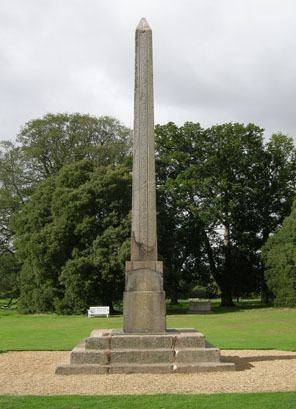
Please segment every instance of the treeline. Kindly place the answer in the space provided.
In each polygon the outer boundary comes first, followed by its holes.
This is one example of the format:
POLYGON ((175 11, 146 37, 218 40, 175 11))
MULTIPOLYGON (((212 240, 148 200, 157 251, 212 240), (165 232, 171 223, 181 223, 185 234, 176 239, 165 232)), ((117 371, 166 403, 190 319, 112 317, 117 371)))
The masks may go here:
MULTIPOLYGON (((82 313, 92 304, 106 304, 111 306, 121 300, 124 283, 124 265, 129 256, 132 158, 131 131, 113 118, 74 114, 49 115, 30 121, 22 129, 15 144, 2 142, 0 154, 0 293, 18 295, 18 309, 26 313, 53 311, 60 313, 82 313)), ((279 305, 296 305, 296 218, 295 209, 290 213, 296 189, 296 150, 292 139, 280 133, 273 135, 267 142, 263 138, 263 129, 254 125, 226 124, 204 129, 197 123, 188 122, 179 127, 172 123, 155 127, 159 256, 164 262, 165 291, 174 303, 182 296, 191 294, 220 295, 222 305, 231 306, 234 298, 256 294, 268 301, 274 300, 279 305)))

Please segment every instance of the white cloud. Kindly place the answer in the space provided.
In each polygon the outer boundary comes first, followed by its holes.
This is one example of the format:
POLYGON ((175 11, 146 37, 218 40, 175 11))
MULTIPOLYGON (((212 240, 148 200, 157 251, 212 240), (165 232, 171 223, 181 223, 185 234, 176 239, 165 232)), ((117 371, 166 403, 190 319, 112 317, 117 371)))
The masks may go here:
POLYGON ((228 121, 254 122, 267 129, 267 135, 274 131, 282 131, 296 137, 296 126, 294 111, 296 103, 296 3, 292 0, 161 0, 155 1, 137 0, 28 0, 11 0, 0 4, 0 139, 14 138, 20 126, 29 120, 49 112, 87 112, 97 115, 113 115, 132 127, 133 96, 134 30, 140 17, 145 16, 153 29, 154 43, 155 115, 156 122, 163 123, 170 121, 181 123, 187 120, 199 122, 205 126, 228 121))

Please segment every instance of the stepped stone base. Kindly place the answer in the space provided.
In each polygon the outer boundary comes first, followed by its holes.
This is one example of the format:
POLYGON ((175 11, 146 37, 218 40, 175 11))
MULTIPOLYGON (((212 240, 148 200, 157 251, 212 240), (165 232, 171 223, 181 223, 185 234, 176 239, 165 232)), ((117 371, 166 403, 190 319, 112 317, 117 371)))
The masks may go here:
POLYGON ((220 350, 207 343, 203 334, 191 329, 172 329, 160 334, 126 334, 119 330, 94 330, 89 337, 79 344, 71 351, 69 363, 59 365, 56 369, 56 374, 64 375, 83 374, 148 373, 186 373, 235 370, 235 364, 220 361, 220 350))

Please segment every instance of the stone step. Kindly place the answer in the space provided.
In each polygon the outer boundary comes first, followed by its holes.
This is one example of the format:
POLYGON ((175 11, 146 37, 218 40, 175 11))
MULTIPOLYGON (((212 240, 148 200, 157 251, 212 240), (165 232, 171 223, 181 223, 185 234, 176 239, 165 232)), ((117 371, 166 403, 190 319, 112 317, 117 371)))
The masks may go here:
POLYGON ((108 366, 92 364, 75 364, 69 363, 71 364, 61 364, 56 367, 55 374, 60 375, 72 375, 87 374, 91 375, 92 374, 105 374, 109 373, 109 371, 110 367, 108 366))
POLYGON ((84 364, 63 364, 58 366, 55 373, 59 375, 93 374, 121 374, 144 373, 158 374, 161 373, 195 373, 206 372, 229 371, 236 370, 233 363, 208 362, 210 363, 201 363, 193 365, 191 364, 139 364, 118 364, 106 365, 84 364))
POLYGON ((173 371, 175 373, 191 373, 208 372, 229 371, 234 371, 236 370, 235 365, 234 363, 224 362, 200 362, 202 363, 194 364, 176 364, 173 371))
POLYGON ((195 349, 186 348, 186 349, 175 350, 175 362, 178 363, 196 363, 207 362, 205 363, 212 362, 219 362, 220 360, 220 350, 217 348, 193 348, 195 349))
POLYGON ((98 364, 102 365, 126 363, 152 364, 165 363, 188 363, 211 362, 218 362, 220 358, 220 351, 216 348, 189 348, 172 350, 174 349, 127 349, 105 350, 90 350, 80 346, 75 348, 70 355, 70 364, 98 364))
POLYGON ((85 345, 86 349, 100 349, 98 350, 109 349, 113 350, 120 349, 162 349, 197 348, 201 348, 205 347, 205 339, 204 335, 198 332, 191 332, 179 334, 141 335, 125 335, 127 334, 119 335, 114 334, 101 330, 92 331, 92 335, 85 340, 85 345))
POLYGON ((174 356, 174 351, 171 349, 157 349, 151 350, 137 349, 107 350, 89 350, 81 348, 75 348, 70 355, 70 364, 98 364, 103 365, 115 363, 133 363, 137 362, 144 363, 169 363, 173 362, 174 356))
POLYGON ((70 363, 59 365, 56 370, 57 374, 80 374, 137 373, 181 373, 236 370, 234 363, 220 362, 220 350, 214 347, 206 341, 204 335, 191 328, 182 328, 180 329, 168 329, 165 333, 153 334, 125 334, 121 329, 111 330, 113 329, 94 330, 89 338, 76 346, 70 353, 70 363))

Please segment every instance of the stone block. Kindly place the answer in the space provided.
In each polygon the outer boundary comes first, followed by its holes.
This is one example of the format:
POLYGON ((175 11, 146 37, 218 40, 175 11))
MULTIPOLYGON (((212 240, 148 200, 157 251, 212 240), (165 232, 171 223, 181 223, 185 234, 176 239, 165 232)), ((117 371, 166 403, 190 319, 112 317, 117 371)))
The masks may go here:
POLYGON ((135 335, 135 336, 127 334, 128 335, 123 335, 117 336, 115 335, 111 337, 111 350, 122 349, 162 349, 160 348, 168 349, 172 348, 173 342, 173 337, 166 335, 141 335, 143 336, 135 335))
POLYGON ((176 349, 185 348, 204 348, 205 346, 205 339, 204 335, 198 332, 194 332, 196 333, 182 333, 175 337, 175 347, 176 349))
POLYGON ((109 336, 103 336, 95 337, 97 336, 93 336, 86 338, 85 343, 86 350, 87 349, 110 349, 111 337, 109 336))
POLYGON ((147 269, 143 269, 139 270, 133 270, 129 272, 126 272, 126 282, 125 291, 154 291, 158 292, 163 290, 163 280, 162 273, 157 272, 153 270, 147 269))
POLYGON ((126 364, 122 365, 118 364, 116 365, 112 365, 111 364, 109 373, 112 374, 123 374, 142 373, 159 374, 163 374, 172 373, 173 371, 173 364, 126 364))
POLYGON ((191 363, 181 364, 175 364, 173 368, 173 373, 190 373, 211 372, 217 372, 234 371, 236 366, 232 363, 210 362, 205 362, 207 363, 189 364, 191 363))
POLYGON ((154 271, 161 273, 163 273, 163 263, 162 261, 144 260, 133 260, 131 261, 126 261, 125 270, 126 272, 130 272, 136 270, 146 269, 154 271))
POLYGON ((165 315, 165 292, 161 291, 124 291, 124 333, 164 333, 166 328, 165 315))
POLYGON ((90 364, 82 365, 84 364, 62 364, 56 367, 55 374, 60 375, 66 375, 91 374, 107 374, 109 371, 109 367, 100 365, 90 364))
POLYGON ((214 362, 219 362, 220 357, 220 353, 219 349, 215 348, 186 348, 188 349, 184 349, 176 350, 176 354, 175 361, 177 363, 189 363, 214 362))
POLYGON ((107 350, 88 350, 80 348, 75 348, 70 354, 70 364, 95 364, 104 365, 108 364, 110 357, 109 351, 107 350))
POLYGON ((168 363, 172 363, 174 358, 174 351, 171 349, 153 349, 145 350, 137 349, 139 350, 133 349, 130 350, 127 349, 123 350, 117 350, 111 351, 111 355, 110 362, 111 365, 121 363, 128 363, 126 364, 135 363, 147 364, 168 363))
POLYGON ((201 300, 189 299, 189 305, 188 312, 191 313, 211 313, 211 302, 208 300, 201 300))
POLYGON ((212 347, 205 339, 204 335, 192 329, 170 329, 161 334, 125 334, 122 329, 112 330, 94 330, 89 338, 74 348, 70 355, 70 364, 59 365, 56 370, 56 374, 72 374, 137 373, 190 373, 235 370, 235 365, 221 360, 219 349, 212 347), (87 342, 93 349, 86 348, 87 342), (104 340, 108 340, 108 345, 104 340), (205 344, 200 347, 200 343, 205 344))

